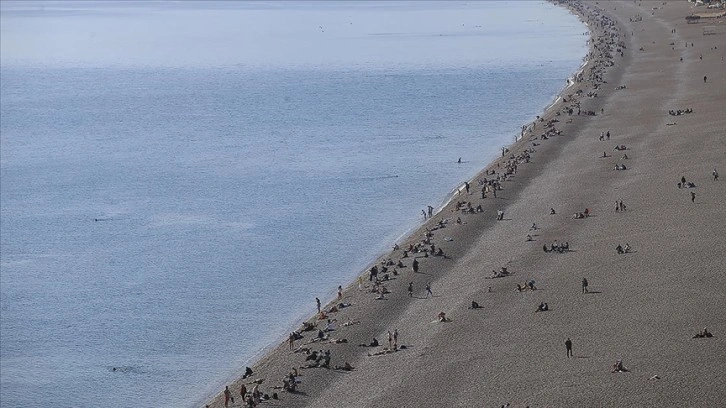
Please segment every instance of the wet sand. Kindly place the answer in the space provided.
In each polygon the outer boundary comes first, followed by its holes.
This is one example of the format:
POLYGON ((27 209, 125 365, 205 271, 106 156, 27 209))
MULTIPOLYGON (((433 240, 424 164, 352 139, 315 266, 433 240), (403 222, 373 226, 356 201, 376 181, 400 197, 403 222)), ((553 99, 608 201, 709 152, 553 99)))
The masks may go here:
MULTIPOLYGON (((347 339, 347 343, 316 342, 305 346, 317 333, 309 330, 294 346, 331 351, 331 368, 304 369, 305 354, 291 352, 286 341, 253 366, 254 376, 230 384, 236 407, 241 406, 240 382, 252 390, 254 380, 263 380, 259 390, 280 399, 262 402, 262 406, 359 407, 479 406, 546 407, 622 406, 720 406, 726 399, 726 273, 726 251, 722 250, 726 220, 726 179, 713 180, 712 169, 726 173, 726 51, 726 23, 713 20, 687 25, 684 16, 703 10, 685 2, 583 2, 581 8, 598 44, 582 74, 583 80, 566 89, 561 100, 507 154, 471 181, 471 194, 463 193, 385 258, 407 265, 383 284, 391 292, 378 301, 365 272, 362 291, 355 282, 345 290, 341 301, 352 305, 330 315, 339 325, 328 336, 347 339), (433 230, 432 243, 447 255, 424 257, 423 251, 402 259, 402 250, 424 238, 424 232, 446 218, 445 228, 433 230), (516 161, 516 172, 502 181, 502 189, 482 200, 478 180, 500 176, 516 161), (387 331, 396 329, 404 349, 383 355, 367 356, 387 346, 387 331), (274 388, 294 366, 299 372, 297 392, 291 393, 274 388), (483 212, 468 215, 454 209, 458 200, 482 206, 483 212), (544 253, 555 240, 569 243, 569 252, 544 253), (516 285, 535 279, 537 290, 517 292, 516 285), (492 271, 505 266, 511 276, 489 279, 492 271), (629 372, 611 373, 613 363, 620 358, 629 372), (557 133, 544 140, 541 136, 550 120, 557 133), (706 326, 714 338, 691 338, 706 326), (565 339, 572 339, 574 357, 566 357, 565 339), (718 35, 703 35, 704 25, 715 25, 718 35), (616 25, 602 28, 603 14, 613 18, 616 25), (694 112, 673 117, 668 111, 688 108, 694 112), (628 243, 632 251, 617 255, 615 247, 628 243), (356 368, 352 372, 332 369, 347 362, 356 368), (590 217, 575 220, 572 214, 590 209, 590 217), (382 347, 358 347, 376 337, 382 347), (582 294, 581 278, 588 278, 590 293, 582 294), (550 311, 535 313, 539 303, 547 301, 550 311), (695 188, 677 188, 682 176, 695 188), (627 210, 615 212, 615 202, 622 200, 627 210), (414 256, 420 265, 418 274, 411 270, 414 256), (425 284, 430 283, 434 297, 426 297, 425 284), (436 321, 442 310, 451 321, 436 321), (407 295, 408 282, 413 282, 413 297, 407 295), (497 210, 504 210, 503 220, 496 221, 497 210), (610 131, 610 139, 600 140, 601 133, 610 131), (482 308, 467 309, 475 300, 482 308), (616 145, 625 145, 625 151, 613 151, 616 145), (347 320, 360 323, 341 328, 347 320)), ((221 392, 209 406, 225 406, 221 392)))

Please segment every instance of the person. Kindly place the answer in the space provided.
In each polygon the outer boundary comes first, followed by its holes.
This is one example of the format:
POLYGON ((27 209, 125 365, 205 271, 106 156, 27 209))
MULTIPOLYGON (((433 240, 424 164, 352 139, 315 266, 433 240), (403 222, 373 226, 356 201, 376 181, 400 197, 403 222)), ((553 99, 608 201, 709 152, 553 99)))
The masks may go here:
POLYGON ((396 350, 398 347, 398 333, 397 329, 394 329, 393 336, 393 350, 396 350))
POLYGON ((413 282, 410 282, 408 286, 408 296, 411 297, 412 297, 413 293, 413 282))
POLYGON ((617 253, 620 254, 624 254, 624 251, 622 246, 620 245, 619 244, 616 248, 617 253))
POLYGON ((321 311, 321 303, 320 299, 316 297, 315 300, 316 300, 317 310, 319 314, 321 311))
POLYGON ((718 173, 716 169, 714 168, 712 172, 713 180, 716 181, 718 180, 718 173))
POLYGON ((568 358, 572 356, 573 356, 572 347, 572 342, 570 338, 567 338, 567 339, 565 342, 567 356, 568 358))
POLYGON ((553 208, 551 208, 550 211, 550 215, 555 215, 556 213, 555 209, 553 208))
POLYGON ((419 267, 419 263, 415 258, 412 264, 412 268, 414 273, 418 273, 419 267))
POLYGON ((427 283, 426 287, 425 287, 427 292, 426 297, 428 298, 429 294, 432 298, 433 296, 433 294, 431 288, 430 283, 427 283))
POLYGON ((691 200, 694 204, 695 203, 695 199, 696 195, 695 192, 691 192, 691 200))
POLYGON ((546 311, 547 309, 546 304, 543 302, 542 301, 535 311, 536 312, 546 311))
POLYGON ((242 383, 240 389, 240 396, 241 396, 243 401, 244 401, 246 393, 247 393, 247 389, 244 383, 242 383))
POLYGON ((342 366, 335 366, 336 371, 337 370, 347 371, 351 371, 355 368, 348 362, 344 362, 346 363, 342 366))
POLYGON ((613 365, 613 369, 612 371, 613 373, 618 372, 623 372, 627 371, 623 365, 622 362, 622 360, 617 360, 613 365))
POLYGON ((449 320, 446 317, 445 311, 444 313, 443 311, 439 313, 437 317, 438 317, 439 322, 446 322, 449 320))
POLYGON ((470 306, 469 309, 477 309, 482 308, 476 301, 472 301, 470 306))
POLYGON ((582 279, 582 293, 588 293, 588 282, 586 278, 584 276, 582 279))
POLYGON ((224 392, 224 404, 225 408, 229 406, 230 400, 233 404, 234 402, 234 401, 231 395, 231 391, 230 391, 228 386, 226 386, 224 392))
POLYGON ((703 331, 700 332, 693 336, 693 338, 711 338, 713 337, 712 333, 709 332, 707 328, 704 327, 703 331))
POLYGON ((289 336, 289 349, 292 350, 294 349, 294 345, 295 339, 294 333, 291 332, 289 336))
POLYGON ((377 339, 375 338, 373 338, 370 344, 359 344, 360 347, 378 347, 379 345, 379 343, 377 339))
POLYGON ((625 253, 629 253, 631 249, 631 248, 627 242, 623 248, 623 250, 625 253))
POLYGON ((252 376, 253 372, 251 368, 246 366, 245 373, 242 378, 245 379, 252 376))
POLYGON ((393 336, 390 330, 387 332, 388 348, 391 349, 393 348, 393 336))

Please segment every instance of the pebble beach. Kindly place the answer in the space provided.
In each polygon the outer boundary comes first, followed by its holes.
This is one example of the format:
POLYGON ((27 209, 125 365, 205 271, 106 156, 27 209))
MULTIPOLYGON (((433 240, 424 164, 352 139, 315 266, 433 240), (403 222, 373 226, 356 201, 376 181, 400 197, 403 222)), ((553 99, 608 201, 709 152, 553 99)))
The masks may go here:
POLYGON ((263 407, 382 407, 468 406, 501 407, 720 406, 726 398, 726 320, 721 315, 726 306, 726 252, 722 247, 726 215, 726 181, 717 174, 726 171, 726 61, 726 17, 711 17, 690 25, 685 17, 705 10, 688 2, 562 1, 592 30, 587 62, 548 110, 523 128, 520 139, 464 186, 445 208, 427 218, 419 229, 376 262, 376 277, 367 270, 345 288, 336 302, 321 305, 322 314, 309 317, 311 330, 298 329, 301 338, 283 342, 251 367, 252 375, 228 384, 233 403, 222 392, 207 403, 209 407, 243 407, 255 389, 263 407), (330 361, 306 359, 313 352, 328 352, 330 361), (295 391, 283 389, 291 371, 295 382, 295 391), (565 351, 567 338, 572 342, 572 357, 565 351), (398 333, 395 346, 387 338, 394 331, 398 333), (380 346, 362 348, 376 338, 380 346), (705 327, 712 337, 699 338, 705 327))

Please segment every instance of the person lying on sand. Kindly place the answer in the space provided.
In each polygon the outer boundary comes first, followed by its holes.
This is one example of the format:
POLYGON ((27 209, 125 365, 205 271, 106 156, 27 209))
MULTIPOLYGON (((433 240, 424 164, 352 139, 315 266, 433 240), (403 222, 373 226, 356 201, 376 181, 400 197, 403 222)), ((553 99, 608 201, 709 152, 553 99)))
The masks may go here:
POLYGON ((343 366, 335 366, 336 371, 337 370, 350 371, 354 370, 354 368, 350 363, 346 362, 345 363, 343 366))
POLYGON ((379 345, 379 343, 377 339, 375 338, 374 337, 370 344, 359 344, 360 347, 378 347, 379 345))
POLYGON ((367 354, 369 357, 383 355, 397 352, 399 350, 397 350, 385 348, 381 350, 376 352, 369 353, 367 354))
POLYGON ((478 309, 483 308, 483 307, 479 305, 476 301, 472 301, 471 304, 471 306, 467 309, 478 309))
POLYGON ((612 373, 619 372, 627 372, 630 371, 626 369, 623 365, 622 360, 618 360, 613 364, 613 368, 612 373))

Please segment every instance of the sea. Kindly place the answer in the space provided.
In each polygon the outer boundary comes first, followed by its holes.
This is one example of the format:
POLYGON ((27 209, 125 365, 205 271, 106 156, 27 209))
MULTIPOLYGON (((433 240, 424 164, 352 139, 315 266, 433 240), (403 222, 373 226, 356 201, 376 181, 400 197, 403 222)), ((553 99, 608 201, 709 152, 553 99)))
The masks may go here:
POLYGON ((423 222, 421 210, 430 205, 440 209, 455 189, 494 159, 562 90, 587 53, 587 27, 567 10, 543 1, 243 1, 17 1, 1 1, 0 14, 0 402, 3 407, 199 407, 315 311, 315 297, 332 300, 338 285, 349 285, 368 265, 423 222))

